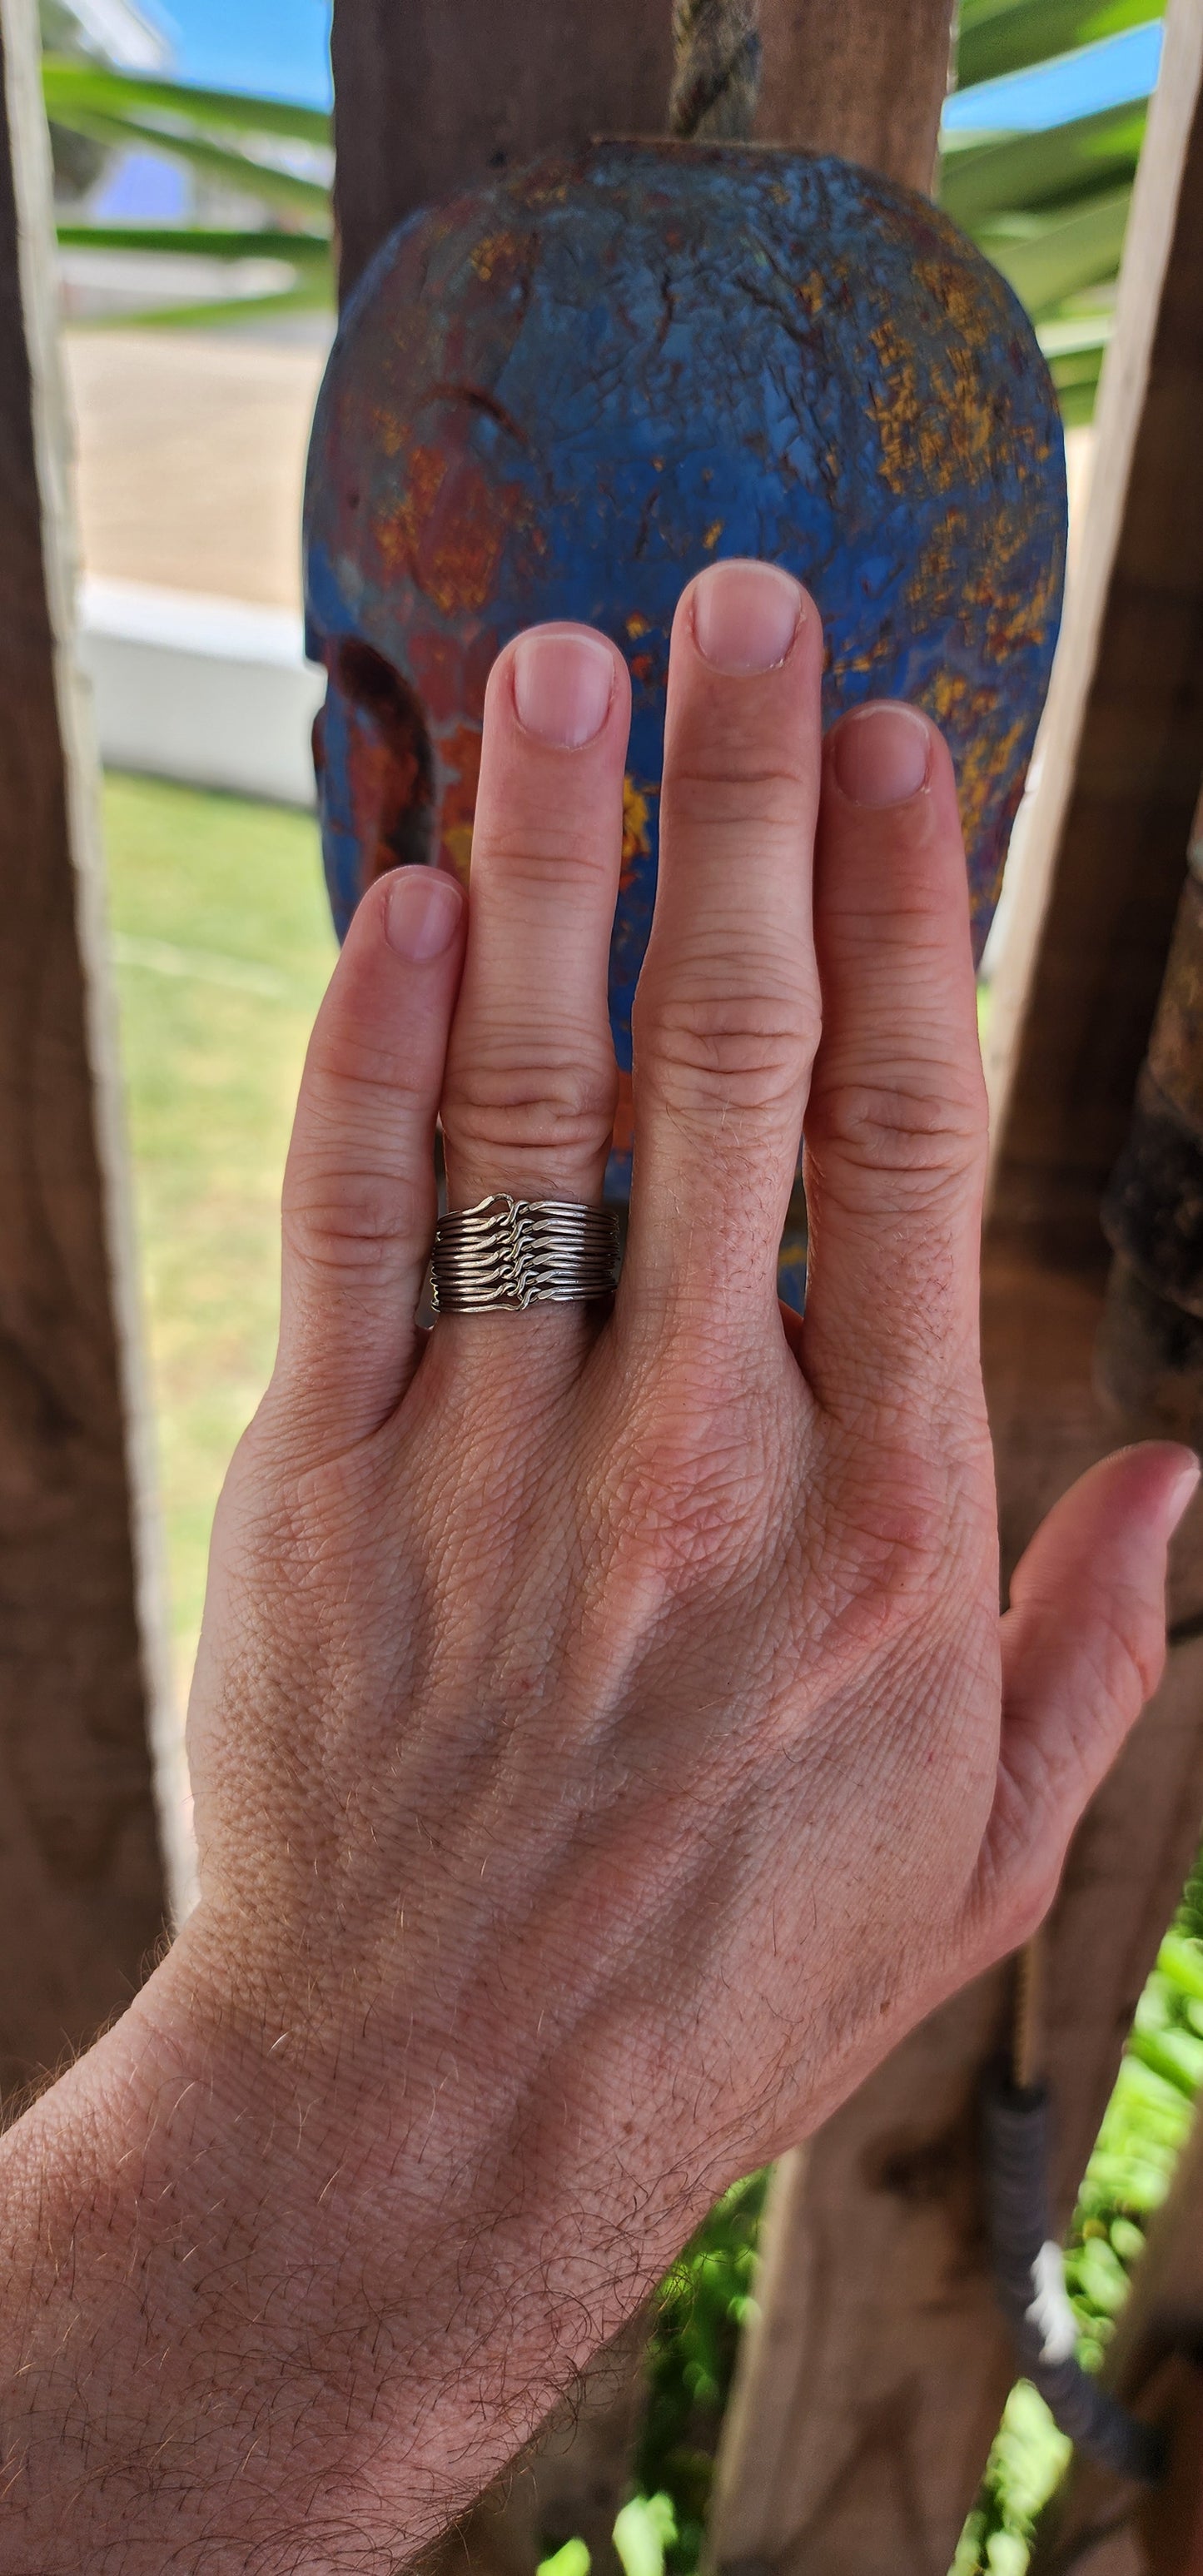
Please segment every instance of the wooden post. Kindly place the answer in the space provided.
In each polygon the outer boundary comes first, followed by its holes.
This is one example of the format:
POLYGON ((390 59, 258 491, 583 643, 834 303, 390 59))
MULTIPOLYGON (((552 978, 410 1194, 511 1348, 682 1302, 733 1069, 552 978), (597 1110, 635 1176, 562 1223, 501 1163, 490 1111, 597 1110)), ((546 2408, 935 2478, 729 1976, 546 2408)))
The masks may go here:
POLYGON ((1203 18, 1196 0, 1171 0, 1161 70, 1132 202, 1112 343, 1099 395, 1095 464, 1078 562, 1040 744, 1007 937, 995 981, 987 1053, 994 1131, 993 1213, 996 1230, 1020 1231, 1051 1255, 1076 1260, 1098 1245, 1098 1203, 1126 1133, 1181 888, 1192 813, 1203 765, 1203 501, 1196 461, 1203 379, 1203 18))
POLYGON ((34 0, 0 0, 0 725, 0 1960, 0 2085, 7 2093, 81 2045, 130 1998, 164 1925, 165 1902, 147 1734, 148 1669, 133 1537, 132 1477, 123 1402, 123 1350, 132 1303, 127 1265, 116 1288, 118 1229, 106 1180, 117 1164, 116 1088, 110 1070, 98 1074, 103 1038, 93 974, 98 944, 92 773, 70 664, 71 562, 66 540, 64 415, 58 389, 48 146, 40 90, 34 0))
POLYGON ((838 7, 816 5, 816 0, 762 0, 763 73, 756 130, 763 139, 834 153, 929 194, 934 186, 940 120, 950 78, 950 0, 846 0, 838 7))
POLYGON ((397 0, 334 0, 332 51, 335 83, 336 197, 342 295, 351 290, 374 251, 398 222, 424 202, 447 195, 550 147, 577 148, 595 134, 663 133, 672 68, 670 0, 609 0, 609 6, 566 10, 559 0, 397 0))
MULTIPOLYGON (((1195 464, 1203 384, 1203 0, 1170 0, 1163 71, 1133 205, 1115 337, 1101 401, 1094 492, 1048 715, 1016 917, 991 1020, 997 1190, 984 1271, 984 1356, 998 1466, 1005 1578, 1048 1504, 1115 1439, 1092 1388, 1091 1361, 1107 1269, 1097 1204, 1126 1129, 1183 877, 1192 805, 1203 756, 1203 526, 1195 464)), ((931 2019, 781 2175, 774 2204, 761 2326, 747 2340, 720 2478, 712 2548, 724 2567, 789 2576, 944 2576, 1014 2367, 988 2280, 975 2107, 983 2065, 1007 2029, 1011 1980, 1001 1969, 931 2019)), ((1078 1834, 1049 1931, 1045 2016, 1057 2125, 1054 2203, 1060 2225, 1067 2221, 1136 2002, 1197 1841, 1203 1805, 1203 1654, 1197 1641, 1173 1651, 1165 1683, 1078 1834)), ((1203 1602, 1203 1547, 1197 1511, 1176 1552, 1171 1615, 1192 1618, 1203 1602)))

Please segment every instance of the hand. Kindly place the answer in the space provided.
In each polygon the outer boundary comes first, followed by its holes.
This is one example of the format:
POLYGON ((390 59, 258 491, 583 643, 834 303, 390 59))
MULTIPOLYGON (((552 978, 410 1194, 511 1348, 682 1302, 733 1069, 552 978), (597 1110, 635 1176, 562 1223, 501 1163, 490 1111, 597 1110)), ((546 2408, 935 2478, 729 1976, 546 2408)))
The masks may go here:
POLYGON ((134 2097, 142 2209, 169 2202, 150 2346, 171 2346, 143 2410, 171 2467, 154 2472, 200 2568, 390 2567, 475 2494, 643 2296, 717 2191, 814 2127, 936 2000, 1029 1934, 1050 1901, 1070 1831, 1161 1669, 1165 1546, 1197 1470, 1168 1444, 1113 1458, 1062 1502, 1029 1551, 999 1633, 994 1485, 977 1350, 977 1262, 985 1131, 964 867, 950 763, 935 729, 908 709, 861 709, 820 744, 820 618, 788 577, 761 567, 718 565, 685 593, 673 638, 657 914, 636 1010, 634 1191, 626 1263, 613 1311, 575 1306, 414 1323, 435 1217, 432 1138, 441 1111, 452 1205, 493 1192, 598 1199, 616 1098, 605 968, 620 862, 628 677, 612 645, 578 628, 539 629, 504 652, 490 680, 470 908, 445 878, 405 870, 365 897, 315 1028, 288 1169, 280 1361, 221 1503, 190 1724, 203 1902, 126 2022, 77 2074, 65 2135, 121 2072, 134 2097), (778 1309, 774 1264, 805 1111, 812 1267, 804 1324, 778 1309), (170 2431, 184 2413, 204 2469, 201 2507, 170 2431))

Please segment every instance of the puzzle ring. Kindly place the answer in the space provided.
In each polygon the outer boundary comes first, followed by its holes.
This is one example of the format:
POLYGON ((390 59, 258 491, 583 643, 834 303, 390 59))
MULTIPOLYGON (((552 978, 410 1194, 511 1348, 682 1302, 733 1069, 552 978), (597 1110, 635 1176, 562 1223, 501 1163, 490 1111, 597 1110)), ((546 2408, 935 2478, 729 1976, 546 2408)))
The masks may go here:
POLYGON ((621 1258, 618 1218, 609 1210, 560 1201, 525 1202, 507 1193, 493 1193, 468 1209, 444 1215, 437 1227, 431 1261, 431 1297, 436 1314, 520 1311, 539 1302, 583 1303, 609 1294, 617 1282, 621 1258))

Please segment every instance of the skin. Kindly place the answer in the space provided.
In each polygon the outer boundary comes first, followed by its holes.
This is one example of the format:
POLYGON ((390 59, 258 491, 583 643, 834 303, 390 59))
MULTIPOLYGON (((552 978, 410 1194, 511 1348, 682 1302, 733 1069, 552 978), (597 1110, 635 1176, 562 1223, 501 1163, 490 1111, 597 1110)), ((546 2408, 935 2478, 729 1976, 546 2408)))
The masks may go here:
POLYGON ((615 649, 568 628, 503 653, 490 684, 470 905, 447 891, 444 947, 406 956, 424 890, 387 878, 364 898, 314 1031, 287 1174, 280 1359, 222 1498, 190 1725, 203 1901, 128 2013, 6 2136, 2 2570, 338 2576, 395 2569, 461 2511, 638 2304, 719 2190, 816 2126, 925 2011, 1028 1934, 1051 1901, 1069 1834, 1162 1668, 1165 1547, 1197 1476, 1190 1453, 1159 1443, 1107 1461, 1060 1503, 1026 1555, 1000 1627, 994 1483, 977 1348, 977 1270, 985 1127, 961 845, 948 754, 922 718, 921 785, 885 803, 881 717, 855 716, 820 743, 821 624, 809 601, 769 669, 748 668, 748 635, 783 608, 720 566, 685 593, 674 634, 657 916, 637 1005, 635 1183, 626 1269, 609 1306, 413 1322, 435 1219, 432 1136, 441 1109, 453 1205, 487 1192, 598 1197, 615 1095, 604 973, 620 860, 628 679, 615 649), (778 1310, 773 1263, 805 1108, 814 1263, 804 1324, 778 1310), (602 656, 601 729, 571 747, 536 736, 541 653, 543 707, 571 734, 602 656))

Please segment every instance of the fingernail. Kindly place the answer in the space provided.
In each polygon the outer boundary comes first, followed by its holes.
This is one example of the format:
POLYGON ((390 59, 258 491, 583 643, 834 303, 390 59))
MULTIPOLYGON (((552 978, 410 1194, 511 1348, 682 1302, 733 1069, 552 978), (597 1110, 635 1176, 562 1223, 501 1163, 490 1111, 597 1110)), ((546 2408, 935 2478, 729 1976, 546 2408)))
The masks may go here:
POLYGON ((838 784, 850 801, 866 806, 879 807, 900 803, 915 795, 927 779, 930 755, 929 729, 919 715, 905 706, 879 701, 847 716, 835 731, 834 764, 838 784))
POLYGON ((1167 1530, 1170 1537, 1176 1531, 1199 1487, 1201 1471, 1199 1459, 1192 1456, 1183 1466, 1167 1497, 1167 1530))
POLYGON ((805 608, 802 588, 790 575, 767 563, 734 559, 715 564, 698 578, 693 593, 693 625, 699 651, 714 667, 730 675, 749 675, 766 671, 780 664, 788 654, 805 608))
POLYGON ((386 934, 391 947, 410 963, 428 963, 448 949, 457 931, 464 901, 456 882, 441 869, 411 864, 398 869, 389 880, 386 913, 386 934))
POLYGON ((522 726, 548 746, 579 749, 596 737, 605 722, 614 689, 613 656, 601 640, 585 633, 536 631, 521 637, 515 649, 513 662, 515 706, 522 726))

